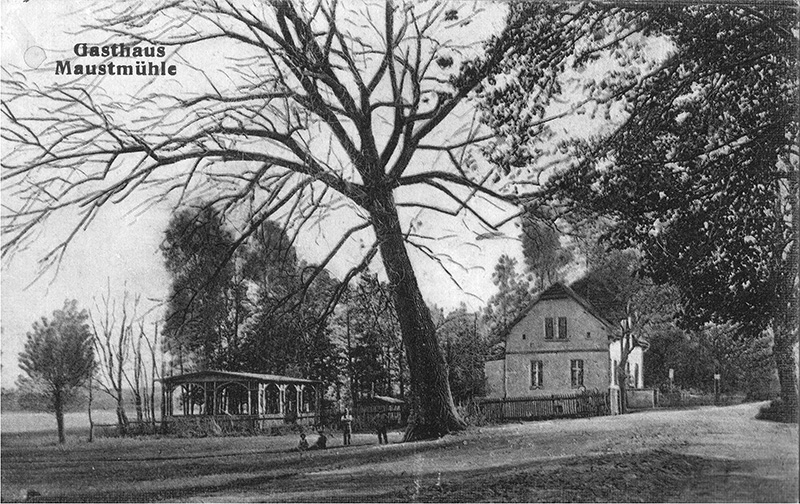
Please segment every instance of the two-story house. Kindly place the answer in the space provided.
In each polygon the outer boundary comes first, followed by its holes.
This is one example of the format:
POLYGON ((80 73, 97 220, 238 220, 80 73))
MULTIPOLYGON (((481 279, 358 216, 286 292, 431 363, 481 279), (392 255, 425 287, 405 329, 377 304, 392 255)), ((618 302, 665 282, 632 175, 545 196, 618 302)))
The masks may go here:
MULTIPOLYGON (((616 372, 622 351, 621 330, 601 315, 589 302, 561 283, 556 283, 540 294, 532 303, 504 332, 505 348, 503 358, 485 362, 489 398, 516 398, 573 393, 583 390, 604 390, 617 387, 616 372)), ((627 360, 628 387, 639 388, 643 387, 643 361, 642 348, 636 345, 627 360)))

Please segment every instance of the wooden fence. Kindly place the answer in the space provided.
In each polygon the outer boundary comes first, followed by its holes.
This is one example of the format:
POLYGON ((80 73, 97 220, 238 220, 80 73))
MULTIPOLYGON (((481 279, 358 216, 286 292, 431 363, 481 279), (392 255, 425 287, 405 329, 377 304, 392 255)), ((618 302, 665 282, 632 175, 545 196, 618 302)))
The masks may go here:
MULTIPOLYGON (((215 435, 251 435, 265 433, 282 433, 292 430, 311 430, 323 425, 326 429, 338 431, 343 428, 341 421, 344 410, 335 407, 323 409, 320 413, 301 413, 295 418, 289 419, 282 415, 181 415, 168 417, 155 423, 130 421, 124 435, 132 436, 157 433, 189 437, 215 435)), ((408 413, 406 405, 392 404, 390 405, 378 405, 360 406, 352 411, 353 420, 352 427, 354 432, 374 432, 381 416, 385 413, 387 426, 391 429, 403 428, 407 424, 408 413)), ((114 437, 123 435, 116 424, 94 424, 94 433, 100 437, 114 437)))
MULTIPOLYGON (((326 408, 318 413, 301 414, 292 422, 277 416, 257 416, 203 415, 170 417, 163 422, 139 425, 135 421, 129 424, 127 435, 148 434, 156 432, 187 436, 224 435, 248 435, 290 428, 299 429, 312 429, 321 425, 330 430, 338 431, 342 429, 341 418, 343 411, 338 408, 326 408)), ((496 422, 515 420, 538 420, 600 416, 610 414, 608 391, 602 392, 597 391, 578 394, 508 399, 478 399, 467 406, 468 416, 481 416, 483 421, 496 422)), ((373 432, 382 414, 386 414, 389 429, 403 428, 407 424, 409 411, 406 405, 395 404, 360 406, 351 411, 354 432, 373 432)), ((115 425, 95 425, 95 433, 101 436, 119 435, 115 425)))
POLYGON ((608 392, 588 392, 583 394, 571 395, 555 395, 543 397, 508 399, 485 399, 475 402, 473 407, 489 422, 500 422, 510 420, 539 420, 559 418, 565 418, 586 417, 608 415, 610 413, 608 392))
POLYGON ((130 421, 123 433, 116 424, 94 424, 94 433, 100 437, 108 437, 125 435, 130 436, 153 434, 166 434, 185 437, 200 437, 212 435, 250 435, 264 433, 280 433, 290 430, 312 429, 319 424, 319 415, 312 412, 300 414, 293 418, 289 419, 282 415, 185 415, 172 416, 154 423, 130 421))
POLYGON ((717 405, 721 406, 739 404, 743 402, 745 398, 744 394, 720 394, 718 397, 713 394, 703 394, 701 395, 691 394, 685 391, 678 391, 670 393, 658 392, 656 395, 656 406, 666 408, 675 408, 717 405))

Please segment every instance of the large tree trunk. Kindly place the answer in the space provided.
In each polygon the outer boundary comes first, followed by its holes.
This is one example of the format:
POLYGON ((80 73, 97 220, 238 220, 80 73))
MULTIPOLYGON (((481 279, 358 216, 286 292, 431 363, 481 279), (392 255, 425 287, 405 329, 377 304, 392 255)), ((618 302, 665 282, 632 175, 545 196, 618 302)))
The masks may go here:
POLYGON ((781 327, 776 327, 774 331, 774 338, 773 353, 777 368, 780 386, 780 396, 782 400, 784 409, 784 419, 787 421, 798 421, 798 381, 794 351, 794 344, 796 340, 793 333, 796 329, 785 326, 781 327))
POLYGON ((391 193, 387 191, 375 199, 370 212, 384 266, 391 286, 411 376, 411 417, 404 441, 438 438, 450 432, 465 429, 465 424, 456 411, 449 385, 447 367, 435 335, 435 328, 428 309, 421 294, 407 251, 396 208, 391 193))

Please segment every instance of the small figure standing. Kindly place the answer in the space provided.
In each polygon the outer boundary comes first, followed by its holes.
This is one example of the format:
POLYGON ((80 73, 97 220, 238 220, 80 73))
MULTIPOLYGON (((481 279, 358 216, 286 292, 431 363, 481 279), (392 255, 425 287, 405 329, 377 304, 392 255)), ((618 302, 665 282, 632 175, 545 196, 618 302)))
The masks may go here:
POLYGON ((387 413, 384 410, 379 416, 377 420, 376 427, 377 432, 378 436, 379 444, 388 444, 388 438, 387 431, 389 422, 387 413))
POLYGON ((300 440, 298 445, 297 450, 301 452, 305 451, 309 449, 309 446, 305 433, 301 433, 300 436, 300 440))
POLYGON ((341 421, 343 430, 343 445, 351 445, 352 427, 353 417, 350 413, 348 408, 345 408, 344 413, 345 414, 341 417, 341 421))

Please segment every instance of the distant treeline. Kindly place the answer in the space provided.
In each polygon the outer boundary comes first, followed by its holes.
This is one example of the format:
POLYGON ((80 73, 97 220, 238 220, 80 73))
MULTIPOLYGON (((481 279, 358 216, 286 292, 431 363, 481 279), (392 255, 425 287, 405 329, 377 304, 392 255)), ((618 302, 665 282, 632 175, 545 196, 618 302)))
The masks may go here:
MULTIPOLYGON (((3 387, 0 391, 0 396, 1 408, 3 412, 19 411, 36 412, 44 412, 48 411, 47 406, 32 400, 23 393, 18 388, 7 388, 3 387)), ((115 400, 111 397, 95 387, 93 392, 92 409, 97 410, 114 410, 116 406, 115 400)), ((74 398, 68 402, 65 412, 72 412, 85 410, 88 403, 88 391, 84 390, 74 398)), ((133 393, 129 390, 123 390, 126 406, 133 407, 133 393)), ((160 393, 158 391, 158 384, 157 387, 157 398, 160 393)), ((159 402, 156 406, 160 406, 159 402)))

